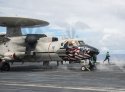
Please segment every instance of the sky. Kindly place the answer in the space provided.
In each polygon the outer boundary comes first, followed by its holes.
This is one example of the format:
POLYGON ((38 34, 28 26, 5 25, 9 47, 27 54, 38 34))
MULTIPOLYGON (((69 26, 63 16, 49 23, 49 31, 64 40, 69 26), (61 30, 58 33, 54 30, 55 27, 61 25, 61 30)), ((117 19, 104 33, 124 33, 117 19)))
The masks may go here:
MULTIPOLYGON (((115 54, 125 54, 125 4, 125 0, 0 0, 0 16, 25 17, 39 19, 47 21, 51 24, 50 25, 46 27, 37 28, 31 29, 23 29, 23 33, 46 33, 49 36, 61 36, 62 38, 71 37, 83 40, 85 41, 85 43, 93 46, 99 49, 101 53, 106 53, 104 52, 108 51, 115 54)), ((0 27, 0 32, 5 32, 5 28, 0 27)))

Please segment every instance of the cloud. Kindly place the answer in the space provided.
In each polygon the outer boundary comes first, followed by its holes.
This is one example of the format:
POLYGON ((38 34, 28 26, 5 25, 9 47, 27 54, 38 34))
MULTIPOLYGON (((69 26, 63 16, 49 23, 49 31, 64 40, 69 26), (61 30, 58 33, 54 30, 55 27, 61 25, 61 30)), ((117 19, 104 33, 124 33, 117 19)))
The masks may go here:
POLYGON ((120 52, 121 50, 121 53, 125 50, 124 45, 125 45, 124 41, 125 37, 125 32, 123 30, 117 29, 105 29, 102 34, 102 39, 100 39, 100 47, 105 47, 109 49, 113 52, 115 51, 116 53, 116 50, 120 52))
MULTIPOLYGON (((30 0, 14 0, 8 1, 4 0, 0 0, 0 16, 14 16, 36 18, 45 20, 50 22, 50 25, 47 27, 49 31, 51 30, 62 31, 59 33, 63 34, 68 30, 76 30, 75 35, 82 39, 84 39, 87 43, 92 45, 100 49, 100 50, 106 48, 109 50, 125 50, 125 46, 124 42, 125 36, 125 30, 124 32, 125 26, 124 27, 125 21, 125 12, 124 14, 125 8, 125 0, 62 0, 64 1, 56 0, 36 0, 38 1, 30 0)), ((51 31, 50 34, 52 34, 53 35, 51 31)))

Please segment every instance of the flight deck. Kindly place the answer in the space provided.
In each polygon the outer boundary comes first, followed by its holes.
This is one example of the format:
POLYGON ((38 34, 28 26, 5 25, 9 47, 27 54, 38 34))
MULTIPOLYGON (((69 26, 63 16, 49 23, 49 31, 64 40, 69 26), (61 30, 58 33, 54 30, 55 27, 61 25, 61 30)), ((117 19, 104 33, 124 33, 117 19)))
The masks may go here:
POLYGON ((25 63, 27 64, 21 65, 23 66, 15 65, 12 66, 10 71, 8 72, 0 72, 0 92, 18 92, 16 91, 23 92, 125 92, 125 74, 124 70, 120 69, 114 65, 107 66, 107 65, 104 67, 111 68, 113 69, 108 71, 106 68, 105 68, 94 71, 82 71, 78 68, 80 67, 69 68, 65 62, 64 65, 60 65, 57 69, 56 64, 53 63, 51 67, 47 69, 43 69, 41 66, 42 64, 40 63, 32 64, 25 63))

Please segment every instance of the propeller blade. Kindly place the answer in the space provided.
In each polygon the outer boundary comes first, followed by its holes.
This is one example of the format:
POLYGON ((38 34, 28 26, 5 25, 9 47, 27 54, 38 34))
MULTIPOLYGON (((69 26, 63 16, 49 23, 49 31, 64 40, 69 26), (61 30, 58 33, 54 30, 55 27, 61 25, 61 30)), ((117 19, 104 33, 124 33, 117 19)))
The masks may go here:
POLYGON ((67 37, 71 39, 71 33, 69 29, 66 30, 67 37))
POLYGON ((76 32, 74 28, 72 26, 72 37, 74 40, 76 33, 76 32))

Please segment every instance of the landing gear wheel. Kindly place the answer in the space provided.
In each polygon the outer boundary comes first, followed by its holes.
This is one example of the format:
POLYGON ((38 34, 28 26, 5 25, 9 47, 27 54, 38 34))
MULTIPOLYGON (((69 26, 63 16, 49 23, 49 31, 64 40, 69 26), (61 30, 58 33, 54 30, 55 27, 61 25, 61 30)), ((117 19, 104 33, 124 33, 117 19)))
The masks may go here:
POLYGON ((10 69, 10 64, 6 62, 3 62, 1 65, 1 69, 0 67, 1 71, 9 71, 10 69))
POLYGON ((69 64, 73 63, 73 61, 69 61, 69 64))
POLYGON ((45 69, 49 68, 49 63, 51 62, 47 61, 43 61, 43 66, 45 69))
POLYGON ((85 71, 86 69, 85 65, 84 67, 83 65, 81 68, 82 71, 85 71))
POLYGON ((59 66, 59 61, 57 61, 57 66, 59 66))

